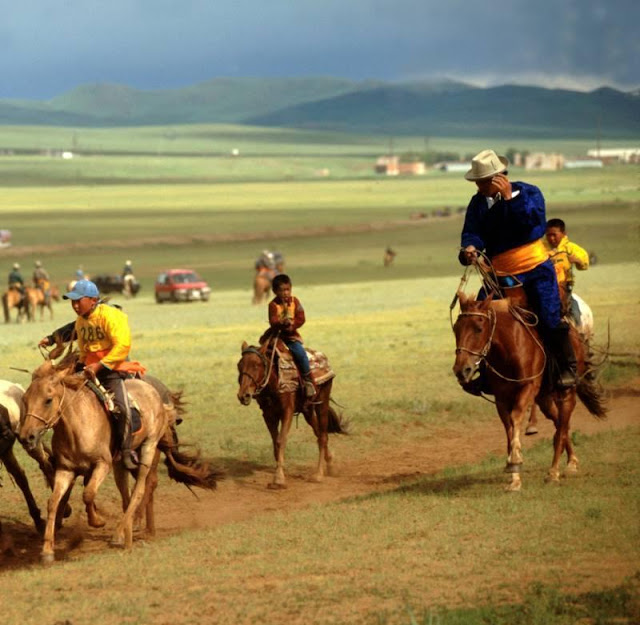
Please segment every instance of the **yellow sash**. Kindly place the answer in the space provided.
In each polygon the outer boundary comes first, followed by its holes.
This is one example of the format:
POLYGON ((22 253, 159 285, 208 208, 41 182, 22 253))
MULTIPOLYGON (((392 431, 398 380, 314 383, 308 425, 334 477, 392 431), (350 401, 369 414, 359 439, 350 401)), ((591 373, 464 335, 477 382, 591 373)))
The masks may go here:
POLYGON ((493 267, 498 275, 514 275, 530 271, 543 262, 548 259, 548 252, 545 247, 542 238, 535 241, 504 252, 493 257, 492 260, 493 267))

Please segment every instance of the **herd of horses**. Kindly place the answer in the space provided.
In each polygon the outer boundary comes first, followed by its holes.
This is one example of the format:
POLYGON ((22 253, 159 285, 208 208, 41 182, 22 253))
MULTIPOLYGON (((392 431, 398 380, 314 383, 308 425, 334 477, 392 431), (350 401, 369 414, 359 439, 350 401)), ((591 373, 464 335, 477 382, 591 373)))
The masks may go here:
MULTIPOLYGON (((55 533, 70 513, 69 498, 77 477, 83 478, 83 499, 89 527, 102 527, 106 524, 95 503, 99 487, 112 470, 122 503, 122 515, 112 535, 111 545, 132 548, 134 527, 145 518, 147 535, 155 534, 154 495, 158 482, 158 465, 163 454, 170 479, 190 487, 213 489, 224 474, 196 451, 185 452, 180 446, 176 428, 185 410, 180 393, 172 392, 160 381, 150 376, 126 381, 127 390, 140 415, 140 425, 132 439, 141 461, 136 471, 127 471, 120 460, 108 412, 86 377, 77 373, 77 354, 58 344, 34 372, 27 390, 12 382, 0 381, 0 459, 23 493, 36 529, 43 537, 41 559, 45 564, 55 560, 55 533), (42 516, 12 448, 17 439, 37 462, 51 490, 45 520, 42 516), (45 434, 51 430, 50 448, 45 442, 45 434), (130 491, 129 474, 135 480, 130 491)), ((493 396, 507 439, 506 471, 511 477, 506 490, 515 491, 522 489, 522 434, 525 416, 534 403, 555 426, 552 463, 546 478, 553 483, 560 480, 560 458, 566 452, 568 473, 577 471, 578 463, 570 435, 570 420, 579 397, 592 415, 605 419, 606 405, 590 364, 588 340, 573 328, 571 335, 578 362, 578 382, 575 388, 558 389, 548 373, 551 364, 529 311, 511 297, 479 301, 459 290, 454 300, 461 308, 453 327, 456 343, 453 371, 463 389, 483 369, 486 393, 493 396)), ((243 342, 238 367, 238 401, 246 407, 256 398, 271 437, 275 464, 272 488, 286 488, 285 453, 289 433, 295 414, 302 414, 317 438, 318 462, 311 480, 318 481, 333 473, 329 434, 348 434, 347 422, 332 406, 333 371, 313 369, 316 396, 307 399, 299 379, 283 384, 283 367, 295 368, 285 346, 275 340, 254 347, 243 342)), ((321 353, 309 349, 312 362, 321 353)))

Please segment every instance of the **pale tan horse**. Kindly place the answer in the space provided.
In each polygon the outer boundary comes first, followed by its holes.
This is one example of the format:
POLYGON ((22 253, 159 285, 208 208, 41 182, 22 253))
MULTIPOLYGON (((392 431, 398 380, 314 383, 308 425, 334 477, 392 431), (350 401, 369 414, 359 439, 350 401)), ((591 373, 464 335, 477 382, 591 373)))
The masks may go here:
POLYGON ((165 455, 170 478, 183 483, 210 489, 215 488, 217 473, 196 457, 178 451, 168 410, 154 387, 141 380, 131 379, 126 381, 127 391, 140 409, 142 426, 133 436, 132 447, 138 451, 140 464, 135 474, 135 484, 130 495, 127 480, 127 473, 119 459, 114 460, 116 445, 109 417, 94 393, 86 387, 86 379, 74 373, 76 361, 67 357, 58 366, 48 360, 32 373, 32 380, 23 397, 24 408, 19 431, 20 438, 27 447, 35 447, 46 431, 53 430, 51 445, 55 469, 54 488, 48 504, 48 515, 41 558, 46 564, 54 560, 54 547, 55 527, 58 508, 69 492, 78 476, 84 477, 83 499, 90 527, 102 527, 106 522, 95 507, 96 493, 113 465, 116 483, 122 497, 124 513, 114 532, 111 545, 132 548, 134 515, 141 502, 149 505, 149 497, 145 498, 148 475, 154 476, 161 450, 165 455))
POLYGON ((40 321, 43 320, 45 307, 49 310, 50 319, 53 319, 53 314, 52 301, 60 301, 60 293, 58 287, 54 285, 51 285, 49 291, 49 297, 47 298, 42 290, 36 287, 29 287, 25 288, 27 300, 29 302, 30 320, 34 321, 36 310, 40 309, 40 321))
POLYGON ((2 294, 2 300, 5 323, 10 323, 11 319, 11 312, 13 308, 17 308, 17 313, 16 320, 18 323, 22 322, 26 319, 31 321, 32 310, 29 305, 29 301, 25 296, 24 300, 21 293, 18 290, 11 288, 2 294))
POLYGON ((272 270, 267 271, 258 271, 255 275, 253 285, 253 293, 252 304, 256 305, 264 302, 268 300, 271 289, 272 281, 276 273, 272 270))

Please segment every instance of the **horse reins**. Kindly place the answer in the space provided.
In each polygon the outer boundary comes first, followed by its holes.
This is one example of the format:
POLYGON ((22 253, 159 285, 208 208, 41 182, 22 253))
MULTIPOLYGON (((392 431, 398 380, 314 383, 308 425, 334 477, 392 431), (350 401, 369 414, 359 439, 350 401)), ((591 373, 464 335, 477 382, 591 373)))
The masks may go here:
POLYGON ((458 316, 477 316, 489 319, 491 323, 490 335, 483 349, 479 352, 463 347, 457 347, 455 353, 467 352, 480 358, 475 364, 477 367, 483 360, 487 367, 496 375, 506 381, 513 382, 523 382, 533 380, 543 375, 546 365, 546 354, 544 349, 538 340, 533 334, 530 329, 531 324, 527 323, 519 312, 518 308, 510 306, 509 309, 514 318, 523 325, 543 354, 543 364, 540 371, 534 375, 521 378, 511 378, 500 373, 496 368, 492 366, 488 359, 488 354, 490 350, 497 323, 497 315, 491 308, 488 313, 480 312, 476 311, 472 312, 461 312, 458 316))
POLYGON ((273 364, 273 357, 270 362, 263 353, 254 347, 250 346, 242 351, 242 356, 249 353, 258 355, 263 365, 265 373, 264 378, 260 383, 247 371, 240 371, 240 377, 247 376, 255 385, 255 390, 252 394, 253 397, 257 396, 263 391, 267 384, 270 376, 273 364))

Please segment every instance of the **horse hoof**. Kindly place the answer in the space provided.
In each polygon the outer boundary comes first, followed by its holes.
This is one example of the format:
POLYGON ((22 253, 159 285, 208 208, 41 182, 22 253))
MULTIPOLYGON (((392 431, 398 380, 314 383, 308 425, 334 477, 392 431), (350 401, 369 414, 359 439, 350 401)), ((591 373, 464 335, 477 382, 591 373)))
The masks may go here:
POLYGON ((525 435, 534 435, 538 433, 538 429, 534 426, 528 426, 525 431, 525 435))
POLYGON ((42 553, 40 559, 41 563, 44 565, 49 565, 55 562, 55 557, 53 553, 42 553))
POLYGON ((323 476, 319 475, 313 475, 310 479, 311 482, 314 483, 322 483, 323 481, 323 476))
POLYGON ((560 477, 558 473, 549 473, 545 478, 545 482, 548 483, 556 484, 560 485, 560 477))
POLYGON ((123 538, 117 537, 113 537, 109 542, 109 546, 113 548, 124 549, 125 547, 125 543, 123 538))
POLYGON ((283 490, 287 488, 285 483, 277 483, 273 482, 268 484, 267 488, 274 490, 283 490))

